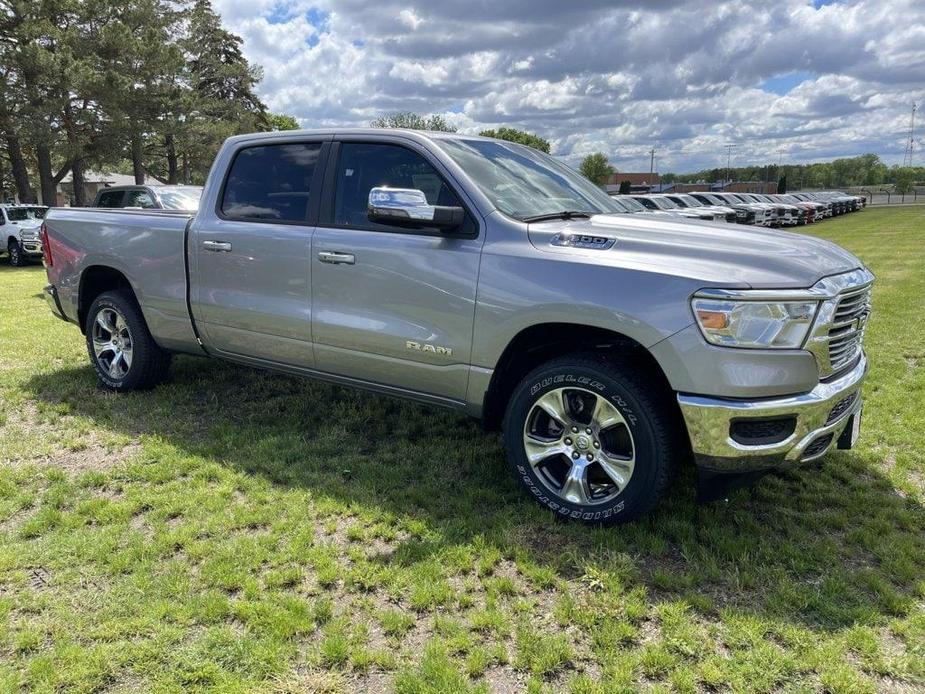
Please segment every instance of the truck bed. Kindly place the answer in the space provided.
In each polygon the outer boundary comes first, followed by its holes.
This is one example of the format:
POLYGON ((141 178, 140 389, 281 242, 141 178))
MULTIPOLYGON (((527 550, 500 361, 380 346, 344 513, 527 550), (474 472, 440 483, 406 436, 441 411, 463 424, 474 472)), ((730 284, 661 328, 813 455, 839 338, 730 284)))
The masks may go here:
POLYGON ((192 213, 163 210, 135 210, 87 208, 51 208, 45 218, 52 261, 48 271, 50 282, 56 286, 61 307, 67 319, 80 323, 85 307, 79 305, 80 284, 91 281, 94 273, 106 268, 117 271, 124 276, 134 291, 153 337, 166 349, 198 352, 198 344, 190 317, 187 300, 187 274, 186 235, 192 213))

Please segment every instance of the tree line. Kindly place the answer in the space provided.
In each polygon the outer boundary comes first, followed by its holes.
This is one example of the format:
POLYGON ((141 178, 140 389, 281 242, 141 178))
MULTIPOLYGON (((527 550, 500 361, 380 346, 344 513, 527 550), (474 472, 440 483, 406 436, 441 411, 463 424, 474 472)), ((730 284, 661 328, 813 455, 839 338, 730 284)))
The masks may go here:
POLYGON ((153 0, 1 0, 0 5, 0 182, 1 194, 14 185, 21 202, 36 202, 38 190, 47 204, 54 204, 56 187, 69 172, 72 176, 75 204, 84 205, 85 172, 96 170, 131 172, 139 184, 148 176, 165 183, 202 183, 220 143, 231 134, 297 126, 292 118, 270 114, 255 92, 262 69, 248 63, 241 52, 241 38, 226 30, 208 0, 183 1, 153 0))
POLYGON ((686 174, 664 173, 661 177, 662 182, 696 183, 726 180, 749 181, 777 181, 784 178, 792 189, 809 188, 828 188, 893 185, 898 192, 908 192, 914 184, 925 182, 925 167, 887 167, 876 154, 868 153, 860 156, 836 159, 830 162, 819 162, 807 164, 789 164, 785 165, 771 164, 729 168, 719 167, 686 174))

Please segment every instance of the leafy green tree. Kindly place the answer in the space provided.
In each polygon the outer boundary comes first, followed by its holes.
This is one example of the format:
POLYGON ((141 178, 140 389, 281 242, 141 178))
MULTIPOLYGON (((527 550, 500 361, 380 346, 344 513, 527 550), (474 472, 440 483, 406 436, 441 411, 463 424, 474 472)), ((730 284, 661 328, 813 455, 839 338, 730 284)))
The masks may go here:
POLYGON ((292 116, 286 114, 272 113, 268 113, 267 118, 270 130, 276 131, 299 130, 300 126, 297 120, 292 116))
POLYGON ((787 178, 786 174, 780 177, 778 184, 777 192, 782 194, 787 192, 787 178))
POLYGON ((587 156, 582 160, 579 170, 581 174, 597 185, 604 185, 609 177, 615 172, 614 168, 610 165, 606 155, 599 152, 587 156))
POLYGON ((479 133, 481 136, 494 138, 513 142, 525 145, 546 153, 550 153, 550 143, 545 139, 535 134, 530 132, 507 127, 501 127, 497 129, 484 130, 479 133))
POLYGON ((895 191, 900 194, 906 194, 911 192, 915 178, 915 173, 912 167, 895 167, 893 173, 895 191))
POLYGON ((370 123, 371 127, 384 128, 396 128, 448 132, 456 132, 456 129, 449 125, 443 116, 436 114, 425 116, 412 112, 397 112, 378 117, 370 123))
POLYGON ((619 190, 619 194, 624 195, 629 195, 632 191, 632 183, 628 180, 623 180, 620 184, 619 190))

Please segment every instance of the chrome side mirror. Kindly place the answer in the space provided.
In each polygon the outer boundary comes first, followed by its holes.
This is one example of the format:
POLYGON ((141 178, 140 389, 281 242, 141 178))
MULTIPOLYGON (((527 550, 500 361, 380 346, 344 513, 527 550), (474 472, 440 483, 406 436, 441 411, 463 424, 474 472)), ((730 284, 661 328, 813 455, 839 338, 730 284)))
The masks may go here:
POLYGON ((371 188, 368 198, 368 218, 373 222, 403 226, 422 227, 434 227, 447 230, 455 228, 462 224, 464 217, 464 210, 460 207, 450 207, 430 205, 427 201, 425 194, 421 190, 383 187, 371 188))

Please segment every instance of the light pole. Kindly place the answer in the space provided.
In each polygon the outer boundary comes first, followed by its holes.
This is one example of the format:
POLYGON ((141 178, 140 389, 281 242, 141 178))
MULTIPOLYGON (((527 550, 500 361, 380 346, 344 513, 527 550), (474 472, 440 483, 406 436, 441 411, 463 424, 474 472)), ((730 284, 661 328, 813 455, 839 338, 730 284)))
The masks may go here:
POLYGON ((726 185, 724 185, 724 189, 728 185, 729 181, 731 165, 731 152, 737 145, 732 143, 728 143, 723 146, 726 148, 727 157, 726 178, 726 185))

